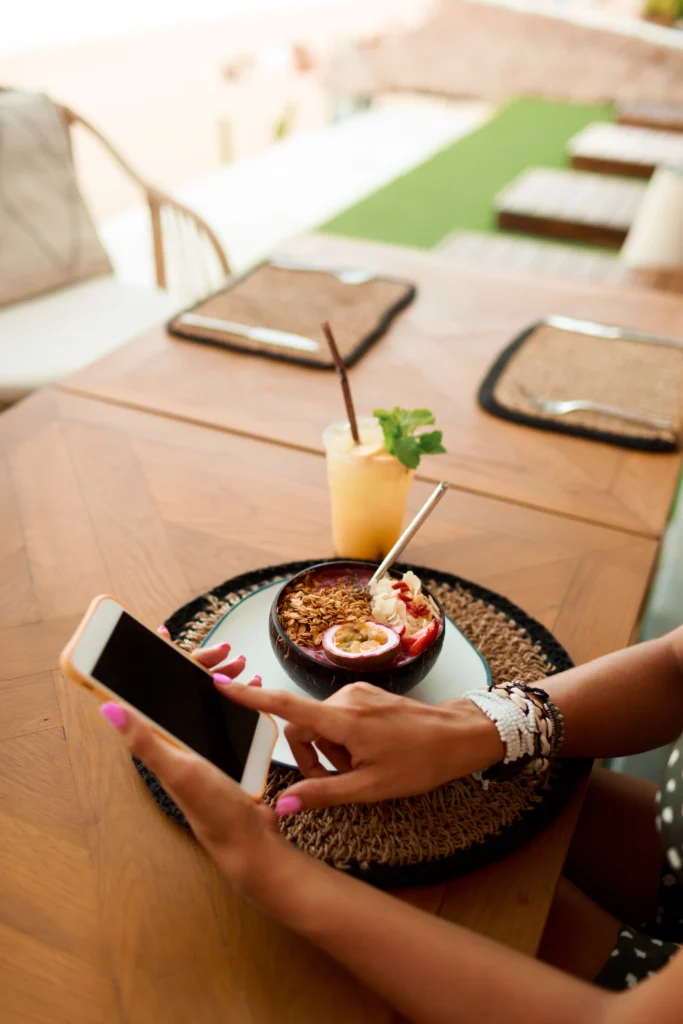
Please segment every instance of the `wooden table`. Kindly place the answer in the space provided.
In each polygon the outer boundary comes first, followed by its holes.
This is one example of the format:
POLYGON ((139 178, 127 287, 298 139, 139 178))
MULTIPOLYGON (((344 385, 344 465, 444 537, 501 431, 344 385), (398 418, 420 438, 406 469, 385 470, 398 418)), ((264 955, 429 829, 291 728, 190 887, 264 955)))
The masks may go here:
MULTIPOLYGON (((496 355, 522 328, 552 312, 622 324, 663 334, 683 335, 683 301, 642 289, 472 269, 430 252, 322 236, 310 236, 290 245, 287 251, 299 257, 346 266, 370 266, 412 279, 419 285, 419 297, 395 322, 390 331, 350 372, 358 411, 371 411, 378 406, 431 407, 444 431, 449 455, 425 459, 419 469, 423 479, 445 479, 460 488, 650 536, 662 534, 680 470, 681 455, 651 455, 510 424, 483 413, 475 398, 479 384, 496 355)), ((65 390, 314 451, 321 451, 321 428, 344 412, 335 375, 169 338, 161 326, 65 381, 65 390)))
POLYGON ((586 127, 569 141, 566 149, 573 168, 609 175, 617 175, 649 179, 659 165, 679 164, 683 159, 683 136, 674 132, 614 123, 594 122, 586 127))
POLYGON ((564 168, 531 167, 524 170, 495 197, 494 203, 498 227, 502 229, 620 250, 642 201, 646 187, 644 183, 624 180, 618 177, 584 173, 564 168))
MULTIPOLYGON (((60 680, 57 655, 93 593, 113 592, 151 624, 219 580, 254 566, 329 553, 328 512, 322 457, 59 392, 42 392, 0 417, 0 872, 0 957, 3 1021, 60 1024, 242 1024, 280 1022, 389 1024, 391 1012, 325 956, 270 922, 226 885, 201 850, 158 812, 145 792, 115 734, 102 721, 91 698, 60 680)), ((552 629, 578 662, 629 643, 655 557, 656 540, 464 492, 451 491, 408 551, 413 560, 458 572, 507 595, 552 629)), ((577 802, 550 828, 511 858, 457 882, 406 895, 417 903, 528 953, 535 952, 574 825, 577 802)), ((430 487, 420 482, 411 497, 415 509, 430 487)))

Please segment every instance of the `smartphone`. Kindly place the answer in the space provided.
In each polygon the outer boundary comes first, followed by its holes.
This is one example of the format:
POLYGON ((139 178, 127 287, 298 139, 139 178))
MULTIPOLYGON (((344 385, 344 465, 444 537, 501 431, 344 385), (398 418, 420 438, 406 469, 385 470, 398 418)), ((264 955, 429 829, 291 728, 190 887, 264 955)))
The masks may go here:
POLYGON ((233 703, 218 692, 209 673, 186 654, 137 619, 112 597, 100 596, 93 601, 76 632, 61 654, 60 667, 67 677, 92 692, 100 699, 121 701, 140 711, 169 742, 198 753, 239 783, 248 794, 257 800, 262 797, 278 731, 274 718, 233 703))

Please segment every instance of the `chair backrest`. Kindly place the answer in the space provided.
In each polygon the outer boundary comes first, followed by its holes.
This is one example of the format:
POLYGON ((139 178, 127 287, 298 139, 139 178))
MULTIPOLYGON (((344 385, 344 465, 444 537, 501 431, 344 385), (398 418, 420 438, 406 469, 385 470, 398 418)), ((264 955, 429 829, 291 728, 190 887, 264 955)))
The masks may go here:
MULTIPOLYGON (((157 286, 174 292, 186 302, 201 298, 220 287, 230 276, 230 265, 223 247, 208 223, 193 210, 147 182, 97 128, 69 107, 53 104, 53 109, 66 128, 67 146, 73 130, 82 129, 95 138, 121 170, 142 192, 150 214, 152 255, 154 260, 157 286)), ((12 88, 0 86, 0 103, 3 95, 16 93, 12 88)))
POLYGON ((60 111, 45 95, 19 90, 3 90, 0 94, 0 134, 2 138, 2 187, 0 194, 0 306, 5 306, 112 271, 109 259, 99 239, 92 220, 78 188, 68 138, 60 111))

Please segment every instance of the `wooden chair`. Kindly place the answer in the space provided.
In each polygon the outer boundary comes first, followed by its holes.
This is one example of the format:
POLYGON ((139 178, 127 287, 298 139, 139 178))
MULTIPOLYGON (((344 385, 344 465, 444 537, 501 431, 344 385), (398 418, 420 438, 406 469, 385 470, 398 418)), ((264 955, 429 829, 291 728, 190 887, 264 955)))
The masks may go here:
POLYGON ((103 135, 87 120, 68 107, 60 106, 61 112, 68 130, 72 131, 77 125, 97 140, 122 170, 142 191, 150 213, 156 280, 158 287, 164 289, 168 287, 171 275, 170 263, 173 256, 203 272, 206 282, 206 292, 210 291, 212 274, 211 255, 225 278, 230 276, 230 265, 224 250, 215 234, 206 221, 191 209, 145 181, 103 135))
POLYGON ((151 274, 148 287, 128 282, 124 262, 119 261, 120 274, 108 273, 0 307, 0 410, 36 389, 69 375, 144 331, 166 320, 183 305, 188 305, 222 286, 230 274, 230 265, 221 244, 210 226, 194 211, 148 183, 92 124, 68 107, 58 106, 71 146, 75 131, 81 129, 93 136, 131 181, 141 190, 150 216, 150 229, 148 233, 144 205, 134 225, 135 251, 143 251, 147 244, 153 259, 157 288, 153 287, 151 274))

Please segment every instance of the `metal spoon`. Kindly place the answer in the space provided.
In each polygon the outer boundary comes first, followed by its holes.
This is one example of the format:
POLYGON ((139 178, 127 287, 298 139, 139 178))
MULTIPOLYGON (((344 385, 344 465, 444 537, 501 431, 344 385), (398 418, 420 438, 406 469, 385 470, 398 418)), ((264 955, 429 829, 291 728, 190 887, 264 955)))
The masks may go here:
POLYGON ((368 589, 390 568, 442 498, 448 488, 446 481, 441 481, 422 508, 415 517, 381 563, 369 581, 368 589))

